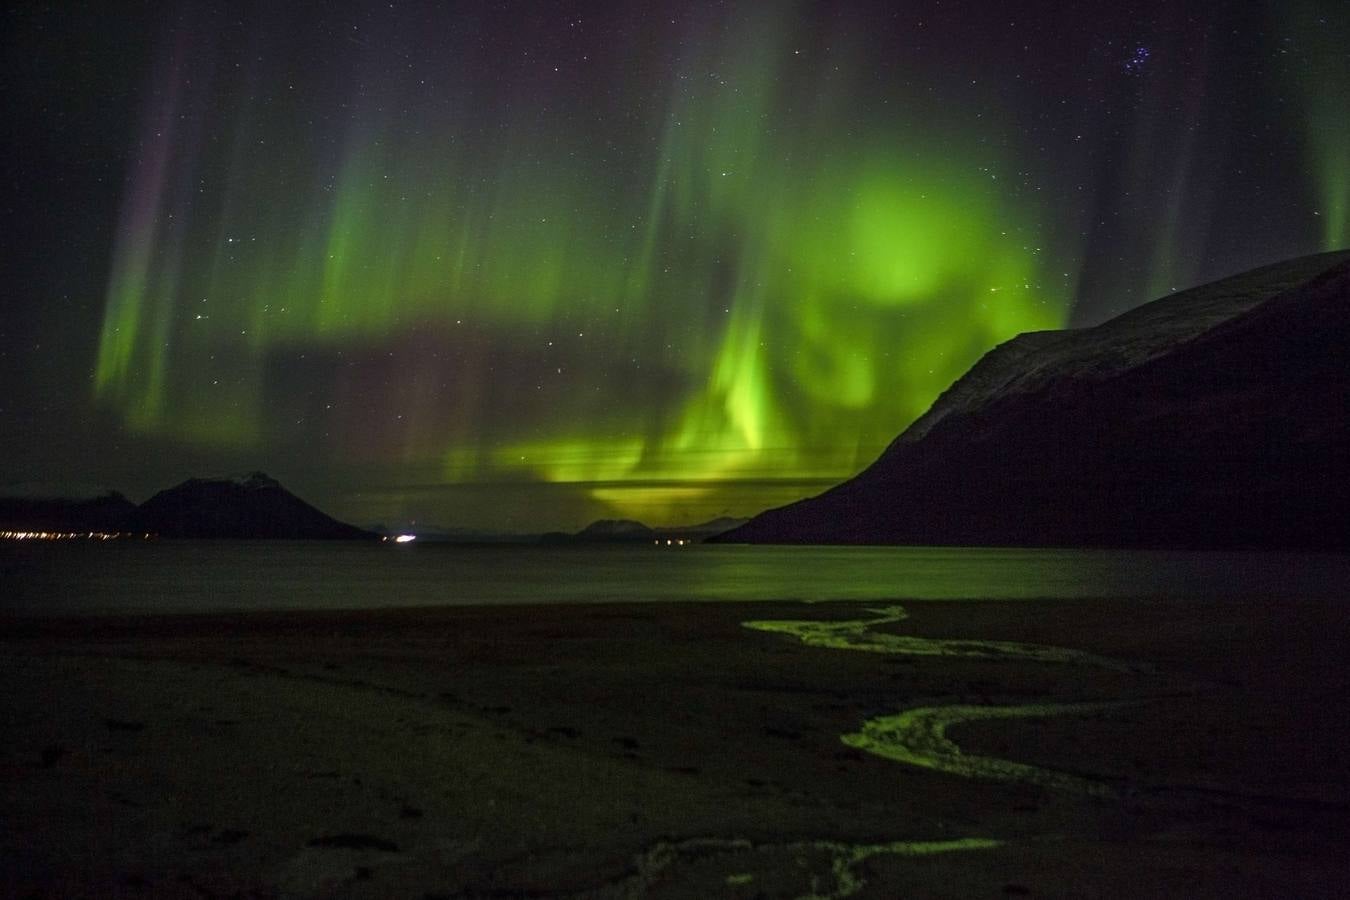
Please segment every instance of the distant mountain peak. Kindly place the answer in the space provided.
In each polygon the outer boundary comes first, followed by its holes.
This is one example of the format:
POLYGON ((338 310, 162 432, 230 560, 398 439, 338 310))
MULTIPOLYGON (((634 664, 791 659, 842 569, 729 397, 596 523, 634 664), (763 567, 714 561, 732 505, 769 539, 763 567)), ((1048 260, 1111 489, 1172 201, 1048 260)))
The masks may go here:
POLYGON ((222 478, 193 478, 158 493, 142 504, 131 518, 131 528, 167 537, 253 539, 350 539, 375 537, 371 533, 336 520, 300 499, 263 472, 254 472, 222 478))
POLYGON ((655 532, 652 528, 638 521, 625 519, 606 519, 593 522, 585 527, 578 535, 585 536, 592 536, 645 535, 655 532))

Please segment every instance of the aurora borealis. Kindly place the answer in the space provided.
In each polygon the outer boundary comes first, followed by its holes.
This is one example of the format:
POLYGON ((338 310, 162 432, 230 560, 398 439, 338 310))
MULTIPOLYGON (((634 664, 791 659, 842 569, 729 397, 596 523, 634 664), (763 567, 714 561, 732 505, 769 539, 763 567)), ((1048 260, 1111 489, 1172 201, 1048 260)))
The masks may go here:
POLYGON ((8 227, 28 218, 3 327, 10 430, 0 447, 14 481, 72 480, 156 487, 194 473, 263 468, 350 521, 416 521, 515 530, 573 527, 606 515, 672 523, 748 513, 816 491, 862 468, 988 348, 1022 331, 1091 323, 1168 291, 1284 257, 1350 244, 1350 73, 1347 10, 1338 3, 1215 9, 1206 4, 1124 3, 1083 14, 972 3, 388 4, 150 5, 120 16, 88 9, 9 12, 7 109, 17 129, 8 227))

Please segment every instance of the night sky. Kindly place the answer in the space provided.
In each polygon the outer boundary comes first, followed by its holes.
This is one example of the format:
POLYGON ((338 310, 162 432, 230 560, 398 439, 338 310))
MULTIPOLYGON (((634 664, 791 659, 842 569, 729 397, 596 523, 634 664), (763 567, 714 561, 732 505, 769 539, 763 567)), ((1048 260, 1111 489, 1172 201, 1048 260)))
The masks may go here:
POLYGON ((1350 4, 1342 2, 882 3, 266 3, 19 5, 3 13, 3 251, 0 255, 0 493, 120 487, 136 500, 186 477, 262 469, 328 511, 359 524, 416 522, 523 531, 578 527, 595 518, 624 516, 664 525, 749 513, 818 491, 865 466, 988 348, 1022 331, 1095 323, 1154 297, 1265 263, 1350 244, 1350 4))

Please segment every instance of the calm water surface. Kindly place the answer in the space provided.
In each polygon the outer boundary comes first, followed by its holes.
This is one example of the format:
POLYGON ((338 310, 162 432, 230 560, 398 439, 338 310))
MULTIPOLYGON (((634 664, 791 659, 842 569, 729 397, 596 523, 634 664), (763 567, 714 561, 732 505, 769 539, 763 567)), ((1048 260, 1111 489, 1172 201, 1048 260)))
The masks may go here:
POLYGON ((0 548, 0 614, 45 615, 281 609, 321 609, 443 605, 692 600, 782 600, 999 599, 1125 597, 1340 597, 1350 593, 1350 555, 1027 549, 700 546, 666 549, 646 545, 569 547, 352 544, 336 542, 123 542, 111 543, 8 544, 0 548))

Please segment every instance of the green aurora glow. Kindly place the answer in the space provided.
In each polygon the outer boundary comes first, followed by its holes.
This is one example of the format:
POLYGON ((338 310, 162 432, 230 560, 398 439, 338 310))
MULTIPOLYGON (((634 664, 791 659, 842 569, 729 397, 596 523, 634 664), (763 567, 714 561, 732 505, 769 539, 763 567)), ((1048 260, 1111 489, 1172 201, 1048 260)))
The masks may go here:
MULTIPOLYGON (((843 78, 804 107, 776 90, 799 60, 781 27, 748 19, 719 46, 681 61, 672 84, 656 88, 632 146, 617 162, 541 107, 532 113, 549 135, 503 133, 474 149, 451 117, 424 113, 416 130, 396 125, 375 110, 357 115, 329 168, 303 157, 278 173, 275 156, 232 148, 228 175, 187 208, 169 180, 190 164, 184 138, 171 125, 180 100, 166 98, 133 185, 109 288, 95 380, 96 395, 141 431, 244 446, 272 438, 264 409, 266 366, 280 354, 389 345, 431 328, 446 335, 447 352, 472 357, 475 343, 521 342, 546 362, 559 342, 590 359, 578 374, 541 364, 525 390, 547 391, 555 406, 526 401, 525 414, 503 423, 473 402, 482 380, 494 378, 486 359, 455 361, 453 383, 412 371, 408 395, 387 410, 399 424, 391 436, 404 460, 439 459, 448 482, 492 478, 607 484, 594 495, 625 515, 662 517, 720 480, 777 477, 840 478, 866 463, 984 351, 1019 332, 1062 325, 1068 297, 1047 276, 1036 250, 1041 209, 1008 199, 996 179, 1013 168, 975 134, 942 134, 941 124, 896 116, 852 126, 859 104, 843 78), (655 379, 624 383, 623 370, 656 369, 655 379), (437 406, 457 409, 453 423, 435 419, 437 406), (605 166, 621 166, 624 178, 605 177, 605 166)), ((261 132, 242 110, 236 146, 261 132)))
MULTIPOLYGON (((244 52, 178 32, 161 53, 147 93, 114 245, 92 387, 97 404, 141 437, 246 456, 292 454, 324 468, 376 466, 391 485, 555 488, 571 500, 562 526, 609 514, 662 522, 747 513, 809 493, 866 465, 985 351, 1020 332, 1065 326, 1078 300, 1090 210, 1066 214, 1056 201, 1087 194, 1083 167, 1048 158, 1017 117, 1007 82, 923 71, 886 45, 806 4, 700 12, 677 25, 626 18, 601 54, 576 56, 569 71, 530 56, 531 33, 506 46, 526 61, 498 67, 467 25, 418 37, 402 26, 351 33, 351 57, 313 65, 278 53, 264 32, 244 52), (412 62, 429 45, 437 67, 412 62)), ((1170 169, 1135 292, 1179 281, 1198 267, 1175 250, 1188 179, 1199 165, 1189 154, 1170 169)), ((1328 246, 1346 242, 1345 117, 1312 134, 1328 246)), ((502 525, 486 499, 462 508, 460 519, 502 525)), ((407 513, 397 487, 369 516, 407 513)), ((1136 195, 1154 183, 1141 176, 1118 189, 1136 195)), ((1308 116, 1322 125, 1338 117, 1314 108, 1308 116)))
POLYGON ((1291 47, 1281 47, 1282 54, 1293 54, 1291 81, 1300 95, 1308 158, 1315 185, 1322 225, 1321 249, 1330 251, 1350 247, 1350 54, 1345 50, 1350 43, 1350 19, 1327 17, 1315 3, 1303 2, 1293 6, 1291 47))

